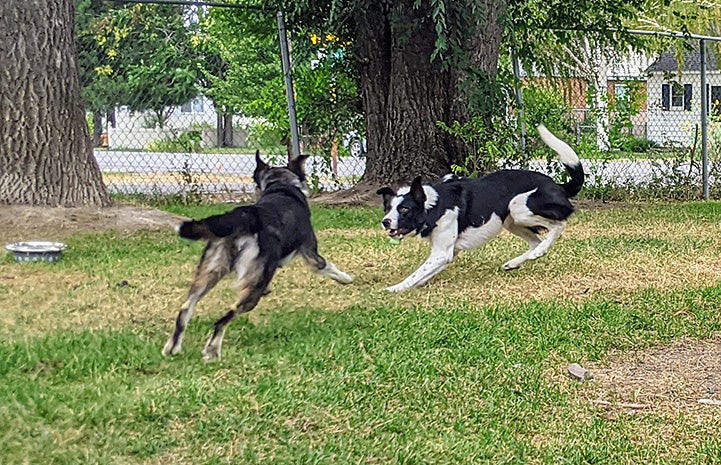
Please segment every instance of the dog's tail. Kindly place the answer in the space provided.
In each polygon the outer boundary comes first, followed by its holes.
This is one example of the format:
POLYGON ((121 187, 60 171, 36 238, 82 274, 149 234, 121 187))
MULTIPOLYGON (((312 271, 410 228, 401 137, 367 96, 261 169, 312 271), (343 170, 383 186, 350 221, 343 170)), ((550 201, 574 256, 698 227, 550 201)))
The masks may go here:
POLYGON ((548 146, 558 154, 559 161, 565 166, 570 176, 570 180, 563 185, 568 197, 574 197, 581 189, 585 179, 585 174, 581 163, 575 151, 566 143, 552 134, 544 125, 539 124, 537 128, 541 138, 548 146))
POLYGON ((194 220, 183 222, 177 227, 177 231, 180 237, 193 240, 208 240, 236 235, 255 234, 260 230, 260 219, 257 210, 254 206, 242 206, 224 214, 212 216, 201 220, 194 220))

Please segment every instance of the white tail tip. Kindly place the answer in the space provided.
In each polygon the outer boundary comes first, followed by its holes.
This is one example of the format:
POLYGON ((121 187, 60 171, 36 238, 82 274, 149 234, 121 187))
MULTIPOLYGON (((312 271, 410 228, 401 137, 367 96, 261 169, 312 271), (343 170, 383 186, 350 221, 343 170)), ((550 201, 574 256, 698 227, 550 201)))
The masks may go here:
POLYGON ((565 142, 557 137, 546 128, 543 124, 539 124, 537 127, 541 139, 553 150, 557 153, 559 159, 563 165, 573 167, 578 165, 580 161, 574 150, 565 142))

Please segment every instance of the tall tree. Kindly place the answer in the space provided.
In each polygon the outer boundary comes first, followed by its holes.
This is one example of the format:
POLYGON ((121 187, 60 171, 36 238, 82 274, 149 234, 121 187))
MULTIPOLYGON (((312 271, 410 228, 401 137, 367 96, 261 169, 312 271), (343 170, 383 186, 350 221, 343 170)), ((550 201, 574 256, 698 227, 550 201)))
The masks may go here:
POLYGON ((6 0, 0 4, 0 27, 5 39, 0 41, 0 159, 0 203, 10 204, 57 205, 69 206, 84 205, 109 206, 112 202, 103 183, 99 168, 94 157, 81 97, 74 32, 74 0, 6 0))
POLYGON ((90 24, 86 33, 92 36, 100 57, 98 65, 93 68, 92 85, 86 88, 86 94, 93 97, 91 103, 112 108, 121 105, 126 106, 132 111, 142 112, 149 111, 154 119, 148 122, 163 128, 174 108, 190 101, 198 94, 198 76, 197 53, 190 39, 191 29, 197 26, 190 17, 193 11, 182 6, 136 4, 122 8, 108 10, 99 18, 90 24))
MULTIPOLYGON (((471 147, 437 126, 437 121, 466 123, 475 111, 491 122, 492 115, 504 112, 505 94, 496 79, 502 39, 507 31, 516 31, 519 42, 534 29, 565 28, 573 27, 602 30, 622 26, 622 19, 627 18, 641 0, 601 0, 592 2, 521 0, 401 0, 390 2, 363 0, 303 0, 283 3, 291 17, 288 22, 296 28, 296 34, 303 34, 303 28, 322 28, 351 41, 358 66, 368 139, 367 166, 363 181, 370 184, 403 181, 418 174, 437 175, 448 171, 453 164, 462 164, 471 147)), ((614 40, 611 33, 605 33, 609 40, 614 40)))
POLYGON ((192 37, 202 58, 199 62, 202 90, 204 95, 212 100, 218 116, 218 142, 224 146, 232 145, 232 116, 240 114, 249 116, 248 103, 258 98, 259 93, 266 83, 281 74, 281 68, 278 52, 277 30, 271 14, 253 9, 211 8, 199 14, 198 33, 192 37))

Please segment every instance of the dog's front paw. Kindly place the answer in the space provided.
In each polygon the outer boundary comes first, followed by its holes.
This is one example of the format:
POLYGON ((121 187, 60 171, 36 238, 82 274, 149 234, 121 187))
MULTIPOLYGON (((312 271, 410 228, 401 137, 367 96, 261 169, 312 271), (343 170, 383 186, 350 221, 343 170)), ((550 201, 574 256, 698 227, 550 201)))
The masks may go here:
POLYGON ((344 272, 340 272, 338 276, 337 282, 341 283, 342 284, 349 284, 353 282, 353 277, 344 272))
POLYGON ((177 344, 176 344, 172 335, 171 336, 166 343, 162 351, 162 355, 165 356, 174 355, 180 353, 182 345, 179 340, 177 344))

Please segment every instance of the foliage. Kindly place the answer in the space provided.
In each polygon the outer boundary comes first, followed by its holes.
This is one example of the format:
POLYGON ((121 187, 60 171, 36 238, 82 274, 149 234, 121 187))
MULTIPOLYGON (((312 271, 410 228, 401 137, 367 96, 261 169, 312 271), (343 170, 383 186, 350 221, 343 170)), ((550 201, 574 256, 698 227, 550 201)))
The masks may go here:
POLYGON ((659 144, 655 142, 644 137, 639 137, 633 136, 627 141, 626 146, 626 150, 633 153, 647 153, 654 149, 658 149, 659 144))
POLYGON ((456 121, 450 126, 442 122, 438 123, 441 128, 453 135, 462 139, 467 142, 473 147, 473 151, 467 156, 462 165, 453 165, 452 169, 454 173, 467 177, 475 178, 494 171, 501 167, 507 167, 524 163, 528 160, 524 159, 517 142, 518 138, 518 132, 516 127, 513 123, 499 119, 494 120, 490 127, 482 117, 475 117, 470 122, 463 125, 456 121))
POLYGON ((546 76, 587 76, 591 71, 587 66, 593 64, 593 57, 588 55, 613 53, 614 49, 626 51, 628 45, 638 47, 642 43, 635 37, 625 32, 627 22, 635 18, 643 4, 643 0, 622 1, 618 0, 607 0, 595 2, 576 2, 563 0, 552 2, 540 0, 519 0, 511 2, 504 42, 515 51, 525 69, 536 69, 546 76))
POLYGON ((78 33, 82 51, 80 62, 85 85, 84 93, 89 109, 96 110, 126 106, 132 111, 152 111, 160 127, 163 127, 173 107, 186 103, 197 95, 198 74, 195 58, 196 54, 189 39, 193 24, 187 10, 179 6, 139 5, 113 9, 101 8, 81 8, 78 21, 82 26, 78 33))
POLYGON ((175 137, 166 138, 151 142, 147 147, 148 152, 168 152, 191 153, 195 153, 201 151, 201 144, 202 136, 200 131, 186 131, 175 137))
MULTIPOLYGON (((200 80, 204 95, 211 99, 218 110, 223 114, 237 114, 250 115, 247 106, 257 98, 268 82, 282 75, 278 49, 278 34, 273 15, 252 9, 210 8, 199 12, 197 33, 190 37, 202 58, 199 62, 200 80)), ((244 2, 252 7, 254 2, 244 2)))
POLYGON ((571 107, 567 102, 560 88, 553 85, 531 85, 523 88, 523 107, 526 124, 530 132, 535 132, 535 127, 539 124, 543 124, 552 132, 560 138, 564 140, 571 140, 575 134, 573 130, 575 122, 571 107))

